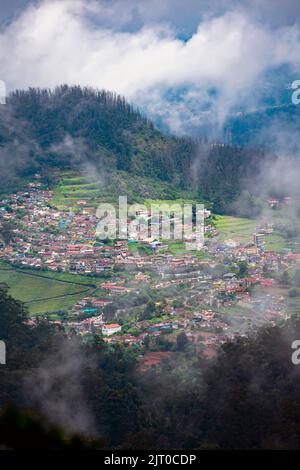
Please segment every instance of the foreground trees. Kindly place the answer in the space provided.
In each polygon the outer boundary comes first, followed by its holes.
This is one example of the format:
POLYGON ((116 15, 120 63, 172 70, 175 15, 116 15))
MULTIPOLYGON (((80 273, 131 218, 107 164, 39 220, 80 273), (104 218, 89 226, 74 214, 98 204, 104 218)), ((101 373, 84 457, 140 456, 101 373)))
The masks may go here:
POLYGON ((128 348, 107 346, 96 335, 92 343, 85 344, 75 335, 71 339, 42 321, 35 328, 26 324, 26 310, 23 305, 10 297, 5 287, 0 288, 0 323, 1 339, 7 343, 7 364, 0 367, 0 444, 5 447, 14 448, 39 446, 45 448, 77 447, 88 448, 209 448, 232 449, 251 448, 300 449, 300 369, 291 362, 291 343, 300 337, 300 321, 295 317, 280 327, 266 327, 253 337, 238 339, 225 344, 215 359, 208 361, 199 357, 181 335, 177 351, 160 366, 143 373, 139 372, 137 354, 128 348), (37 431, 41 438, 35 439, 37 431))

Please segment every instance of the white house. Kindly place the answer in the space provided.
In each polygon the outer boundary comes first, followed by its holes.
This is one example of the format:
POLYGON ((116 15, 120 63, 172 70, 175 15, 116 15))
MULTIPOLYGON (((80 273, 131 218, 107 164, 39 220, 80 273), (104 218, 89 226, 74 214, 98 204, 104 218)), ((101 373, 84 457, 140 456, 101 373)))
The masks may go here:
POLYGON ((117 324, 109 324, 103 325, 102 330, 103 335, 108 336, 109 336, 116 333, 121 331, 121 327, 120 325, 116 323, 117 324))

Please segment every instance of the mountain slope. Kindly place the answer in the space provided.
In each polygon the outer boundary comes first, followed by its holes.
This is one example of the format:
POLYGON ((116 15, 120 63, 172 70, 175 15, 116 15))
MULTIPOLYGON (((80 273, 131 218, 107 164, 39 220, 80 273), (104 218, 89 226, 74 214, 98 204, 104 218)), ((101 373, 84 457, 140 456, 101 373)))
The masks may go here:
POLYGON ((40 166, 65 167, 70 165, 87 163, 95 165, 97 169, 120 170, 128 171, 141 175, 156 177, 169 181, 182 175, 189 166, 192 153, 191 145, 188 141, 164 137, 147 119, 143 117, 120 97, 111 93, 102 91, 98 92, 78 87, 61 86, 54 91, 31 89, 27 91, 17 91, 10 96, 6 106, 1 109, 0 126, 0 139, 2 154, 6 152, 16 153, 12 156, 15 164, 8 169, 12 173, 15 168, 22 176, 40 166))
POLYGON ((260 162, 264 157, 263 153, 221 144, 211 144, 186 138, 178 138, 164 135, 154 127, 152 123, 131 106, 121 97, 109 92, 64 85, 53 90, 34 89, 13 92, 7 100, 7 104, 0 109, 0 171, 1 179, 0 192, 5 193, 18 189, 37 171, 50 181, 52 173, 66 169, 84 169, 103 176, 119 171, 124 171, 134 176, 152 178, 158 181, 167 182, 179 190, 196 190, 200 197, 214 203, 217 210, 223 211, 230 202, 234 200, 239 192, 242 179, 257 173, 260 162))
POLYGON ((300 127, 300 107, 292 104, 283 104, 283 105, 267 107, 263 109, 255 111, 251 113, 242 113, 229 119, 225 126, 225 135, 230 136, 230 143, 234 145, 243 146, 261 147, 268 148, 272 150, 278 150, 278 147, 284 145, 285 150, 289 150, 290 153, 294 153, 299 152, 300 148, 298 137, 297 138, 300 127))

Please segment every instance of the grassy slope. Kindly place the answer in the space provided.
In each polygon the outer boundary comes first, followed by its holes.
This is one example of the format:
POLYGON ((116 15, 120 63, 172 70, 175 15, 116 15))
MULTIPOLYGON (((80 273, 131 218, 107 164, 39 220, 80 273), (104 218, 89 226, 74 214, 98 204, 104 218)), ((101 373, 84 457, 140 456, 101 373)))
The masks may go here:
POLYGON ((251 219, 243 218, 228 216, 223 216, 217 215, 215 221, 216 227, 219 233, 219 239, 221 240, 232 239, 237 241, 244 242, 250 241, 253 233, 257 224, 257 221, 251 219))
POLYGON ((265 238, 265 246, 266 250, 274 251, 279 252, 283 251, 286 246, 286 244, 282 236, 275 233, 266 237, 265 238))
POLYGON ((82 175, 72 172, 65 172, 62 179, 58 182, 54 188, 53 205, 60 209, 65 209, 69 207, 76 208, 78 200, 85 199, 88 206, 96 207, 101 202, 118 203, 118 197, 126 195, 128 199, 128 203, 143 203, 148 200, 155 202, 163 200, 177 200, 186 201, 190 200, 200 202, 196 193, 188 191, 182 191, 177 189, 172 184, 147 177, 133 176, 125 172, 118 171, 109 176, 109 180, 105 175, 82 175))
MULTIPOLYGON (((54 312, 71 308, 79 299, 85 296, 88 292, 93 290, 92 287, 70 283, 71 282, 80 283, 83 276, 76 277, 71 275, 44 272, 40 274, 48 278, 40 277, 36 275, 32 275, 32 271, 26 270, 18 271, 12 267, 8 269, 7 265, 0 264, 0 282, 7 284, 10 288, 10 293, 13 297, 26 303, 31 314, 41 314, 47 312, 54 312)), ((92 283, 94 281, 85 276, 83 284, 92 283)))

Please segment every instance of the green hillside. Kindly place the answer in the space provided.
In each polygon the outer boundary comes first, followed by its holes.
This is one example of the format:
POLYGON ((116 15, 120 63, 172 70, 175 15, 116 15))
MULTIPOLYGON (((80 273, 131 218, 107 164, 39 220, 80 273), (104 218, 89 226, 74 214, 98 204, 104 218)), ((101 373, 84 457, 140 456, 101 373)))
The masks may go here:
POLYGON ((28 309, 31 314, 43 314, 68 309, 73 306, 76 302, 93 290, 92 284, 92 280, 86 277, 74 278, 72 275, 47 272, 45 273, 36 273, 29 270, 19 270, 0 262, 0 283, 6 284, 10 289, 10 295, 15 298, 25 303, 28 309))
MULTIPOLYGON (((16 91, 9 96, 5 107, 0 108, 0 165, 2 177, 0 194, 8 194, 24 187, 36 172, 41 173, 46 184, 52 186, 65 171, 75 171, 74 181, 60 181, 62 194, 67 193, 67 188, 71 197, 83 196, 92 198, 99 194, 99 180, 101 183, 100 192, 102 196, 117 188, 125 191, 131 198, 160 198, 172 199, 182 197, 181 190, 195 193, 203 200, 211 201, 217 211, 225 211, 236 198, 242 187, 243 180, 257 174, 264 153, 226 145, 165 135, 155 128, 153 124, 137 110, 127 103, 124 98, 109 92, 75 86, 69 87, 65 85, 57 88, 53 91, 42 89, 30 89, 26 91, 16 91), (87 173, 97 180, 82 180, 79 171, 84 179, 87 173), (69 188, 63 187, 66 182, 69 188)), ((58 190, 56 197, 61 198, 58 190)))

